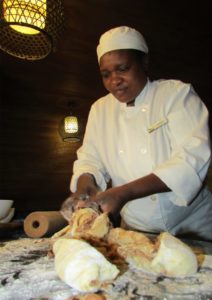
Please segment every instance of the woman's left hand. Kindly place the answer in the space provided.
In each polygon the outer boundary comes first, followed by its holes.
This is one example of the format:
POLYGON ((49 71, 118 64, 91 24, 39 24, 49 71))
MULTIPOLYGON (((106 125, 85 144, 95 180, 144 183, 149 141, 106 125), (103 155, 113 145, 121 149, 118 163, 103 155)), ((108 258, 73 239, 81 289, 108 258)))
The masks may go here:
POLYGON ((121 187, 113 187, 115 188, 110 188, 103 192, 97 193, 95 196, 89 197, 89 199, 85 201, 79 201, 77 207, 77 208, 90 207, 91 207, 92 203, 97 203, 100 207, 102 211, 102 212, 106 212, 113 216, 115 219, 119 214, 121 209, 124 205, 126 202, 123 198, 121 191, 121 187))
POLYGON ((91 198, 91 200, 97 202, 101 208, 102 211, 105 212, 112 214, 115 218, 118 214, 119 216, 120 211, 125 204, 126 202, 122 195, 120 188, 121 187, 113 187, 115 188, 110 188, 103 192, 99 193, 94 197, 91 198))

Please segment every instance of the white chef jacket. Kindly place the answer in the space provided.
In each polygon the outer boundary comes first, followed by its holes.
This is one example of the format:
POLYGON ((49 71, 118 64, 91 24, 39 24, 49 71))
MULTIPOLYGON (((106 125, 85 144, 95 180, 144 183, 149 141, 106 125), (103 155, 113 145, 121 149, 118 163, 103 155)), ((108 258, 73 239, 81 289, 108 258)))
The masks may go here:
POLYGON ((102 97, 93 104, 90 111, 83 144, 77 153, 78 157, 74 164, 71 186, 71 191, 75 193, 78 177, 85 172, 93 174, 102 191, 106 189, 107 183, 111 178, 113 186, 118 186, 152 173, 157 176, 169 187, 171 191, 137 199, 130 201, 122 208, 121 215, 125 223, 136 229, 151 232, 169 231, 173 234, 197 232, 200 237, 212 239, 212 195, 203 185, 210 162, 211 155, 208 125, 208 111, 190 84, 186 84, 176 80, 159 80, 152 82, 148 81, 145 87, 135 100, 135 106, 129 106, 120 102, 111 94, 102 97))

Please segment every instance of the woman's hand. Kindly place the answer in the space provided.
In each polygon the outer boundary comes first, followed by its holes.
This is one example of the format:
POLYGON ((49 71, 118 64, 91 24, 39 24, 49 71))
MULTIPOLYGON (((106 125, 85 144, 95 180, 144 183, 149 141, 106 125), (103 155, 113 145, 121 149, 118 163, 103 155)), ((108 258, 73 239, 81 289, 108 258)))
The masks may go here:
POLYGON ((76 207, 76 209, 78 209, 88 207, 99 210, 103 212, 107 212, 114 226, 119 226, 120 220, 120 211, 126 202, 121 192, 121 187, 114 187, 116 188, 111 188, 103 192, 98 192, 95 196, 91 197, 86 198, 88 199, 82 200, 78 200, 76 207))
POLYGON ((91 201, 94 201, 98 203, 101 208, 102 211, 110 213, 111 215, 115 217, 119 215, 120 211, 125 204, 127 202, 125 197, 123 195, 122 187, 113 187, 115 188, 110 188, 103 192, 99 193, 94 197, 91 197, 91 201))
POLYGON ((77 188, 76 192, 72 194, 73 197, 78 199, 88 196, 95 196, 99 191, 100 190, 97 184, 96 183, 94 176, 88 173, 85 173, 80 176, 77 183, 77 188))
POLYGON ((139 198, 141 198, 157 193, 170 191, 170 190, 160 178, 153 174, 148 175, 143 177, 125 184, 117 187, 111 188, 103 192, 97 193, 95 197, 91 197, 91 201, 96 201, 101 207, 102 211, 111 213, 115 217, 117 216, 124 205, 129 201, 139 198))
POLYGON ((74 211, 82 207, 87 207, 89 206, 87 202, 87 200, 91 197, 96 195, 99 191, 99 187, 98 187, 94 178, 91 174, 82 174, 79 178, 77 184, 77 188, 76 192, 70 195, 63 203, 60 211, 64 218, 69 221, 74 211))
POLYGON ((124 205, 125 203, 124 199, 121 194, 121 187, 113 187, 115 188, 110 188, 103 192, 97 193, 94 197, 90 197, 86 200, 82 200, 78 201, 77 207, 80 208, 85 207, 89 207, 94 203, 98 204, 102 212, 106 212, 115 217, 119 215, 121 209, 124 205))
POLYGON ((85 177, 82 178, 77 187, 77 191, 80 191, 81 195, 87 195, 89 199, 85 201, 78 198, 77 204, 77 208, 86 207, 91 207, 91 202, 96 202, 100 206, 102 211, 110 213, 115 220, 118 218, 121 209, 127 202, 138 198, 142 198, 153 194, 170 191, 170 190, 163 181, 154 174, 150 174, 141 178, 137 179, 133 181, 117 187, 110 188, 104 192, 100 192, 97 185, 95 184, 95 180, 93 176, 89 174, 85 174, 85 177), (90 176, 90 179, 87 178, 90 176), (87 185, 84 184, 87 182, 87 185))

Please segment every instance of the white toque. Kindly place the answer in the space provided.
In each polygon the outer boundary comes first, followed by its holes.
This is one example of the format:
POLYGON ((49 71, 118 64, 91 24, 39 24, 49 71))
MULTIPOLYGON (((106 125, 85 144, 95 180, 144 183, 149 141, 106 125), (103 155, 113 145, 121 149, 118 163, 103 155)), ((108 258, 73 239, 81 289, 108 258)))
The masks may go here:
POLYGON ((100 61, 100 58, 106 53, 110 51, 124 49, 134 49, 139 50, 145 53, 148 53, 148 47, 144 38, 141 33, 134 29, 126 26, 121 26, 109 30, 103 34, 101 35, 98 46, 97 47, 97 53, 98 61, 100 61))

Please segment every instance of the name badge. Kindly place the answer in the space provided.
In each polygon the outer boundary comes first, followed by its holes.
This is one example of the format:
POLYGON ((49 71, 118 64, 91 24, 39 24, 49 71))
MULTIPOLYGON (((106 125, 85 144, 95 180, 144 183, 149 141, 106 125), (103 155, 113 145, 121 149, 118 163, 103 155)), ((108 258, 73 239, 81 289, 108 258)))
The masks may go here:
POLYGON ((147 129, 148 131, 148 133, 150 133, 154 131, 164 125, 168 123, 168 121, 165 117, 164 119, 158 121, 154 123, 147 129))

